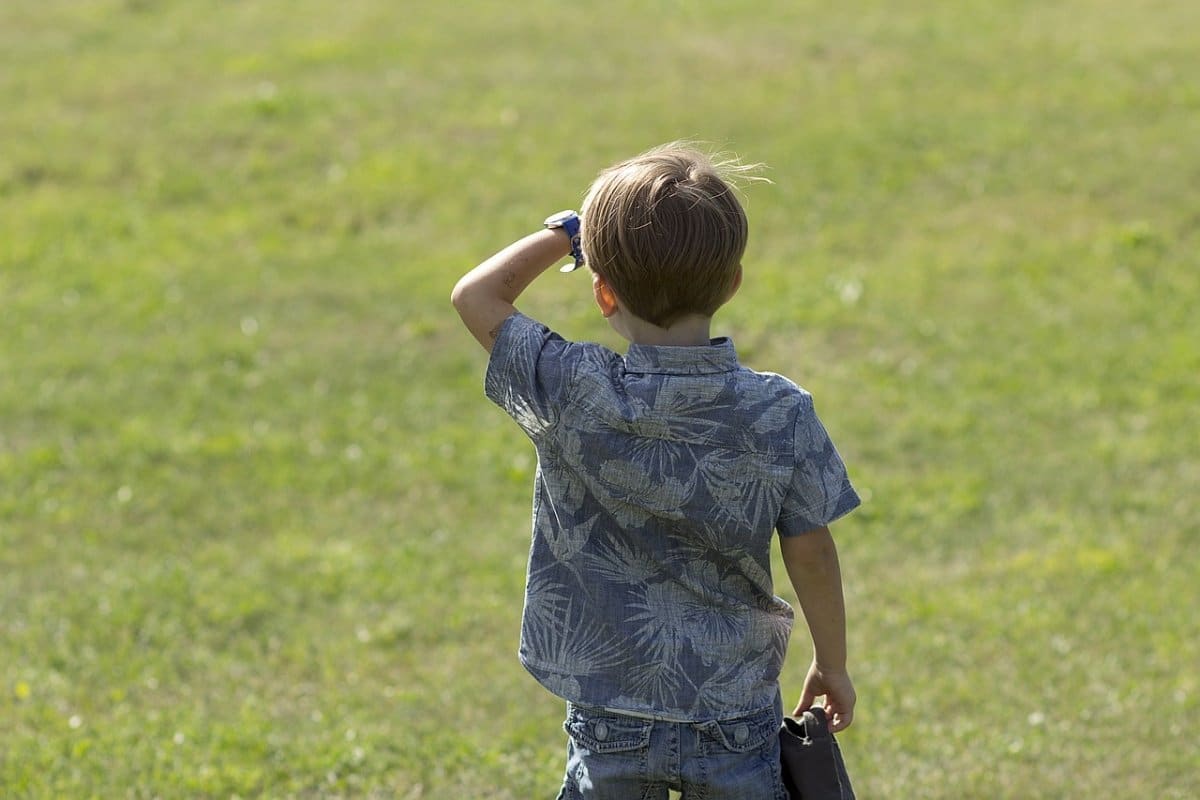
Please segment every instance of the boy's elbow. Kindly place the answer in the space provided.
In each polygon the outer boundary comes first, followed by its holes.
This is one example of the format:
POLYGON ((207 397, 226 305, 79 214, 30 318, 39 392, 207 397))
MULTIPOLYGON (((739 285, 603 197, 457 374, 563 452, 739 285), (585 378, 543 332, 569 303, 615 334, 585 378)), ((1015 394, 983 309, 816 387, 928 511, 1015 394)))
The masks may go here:
POLYGON ((469 282, 464 278, 458 281, 451 291, 450 298, 451 304, 461 313, 465 307, 469 304, 470 286, 469 282))

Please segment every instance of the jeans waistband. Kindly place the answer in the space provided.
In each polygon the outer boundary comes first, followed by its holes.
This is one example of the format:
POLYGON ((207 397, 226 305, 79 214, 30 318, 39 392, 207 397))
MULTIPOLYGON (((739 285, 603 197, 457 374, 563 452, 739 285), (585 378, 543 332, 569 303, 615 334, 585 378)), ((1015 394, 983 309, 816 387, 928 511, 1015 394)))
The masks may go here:
POLYGON ((656 714, 609 707, 603 707, 602 710, 613 714, 630 717, 660 722, 692 724, 698 721, 695 720, 685 719, 668 715, 656 714))

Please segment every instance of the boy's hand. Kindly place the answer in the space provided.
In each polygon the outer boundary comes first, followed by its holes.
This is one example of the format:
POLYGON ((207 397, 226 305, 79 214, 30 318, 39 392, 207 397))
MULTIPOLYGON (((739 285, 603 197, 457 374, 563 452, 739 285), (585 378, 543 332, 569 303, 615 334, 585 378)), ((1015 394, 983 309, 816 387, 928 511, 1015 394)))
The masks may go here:
POLYGON ((792 715, 797 717, 813 706, 816 699, 821 696, 825 697, 824 705, 831 733, 836 733, 848 727, 852 723, 856 698, 856 693, 849 675, 845 671, 837 672, 822 671, 814 660, 806 678, 801 698, 792 715))

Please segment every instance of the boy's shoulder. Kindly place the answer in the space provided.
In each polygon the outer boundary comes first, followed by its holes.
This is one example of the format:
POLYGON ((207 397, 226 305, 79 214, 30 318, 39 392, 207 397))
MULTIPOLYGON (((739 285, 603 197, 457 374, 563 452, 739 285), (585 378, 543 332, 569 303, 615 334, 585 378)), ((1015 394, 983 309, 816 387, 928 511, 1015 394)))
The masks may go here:
POLYGON ((793 397, 801 403, 812 405, 812 394, 799 383, 787 375, 771 371, 758 371, 751 368, 746 368, 748 372, 754 374, 765 388, 781 395, 793 397))
POLYGON ((563 365, 585 363, 596 369, 606 369, 610 364, 624 360, 620 354, 598 343, 567 339, 542 322, 517 311, 508 317, 501 325, 489 362, 508 360, 540 362, 540 367, 545 368, 559 362, 563 365))
POLYGON ((621 355, 597 344, 568 341, 542 323, 517 311, 508 317, 500 326, 490 354, 484 381, 487 396, 511 414, 528 432, 548 430, 558 417, 558 410, 587 383, 605 379, 620 369, 621 355))

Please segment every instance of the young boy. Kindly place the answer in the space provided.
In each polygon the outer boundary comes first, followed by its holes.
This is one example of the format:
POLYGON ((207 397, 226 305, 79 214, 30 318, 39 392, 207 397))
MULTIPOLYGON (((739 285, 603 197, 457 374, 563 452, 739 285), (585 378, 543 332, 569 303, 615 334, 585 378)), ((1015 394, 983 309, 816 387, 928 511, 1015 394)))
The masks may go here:
POLYGON ((491 353, 485 381, 487 396, 509 413, 532 440, 538 453, 530 553, 520 649, 522 665, 546 688, 567 701, 568 768, 560 798, 664 798, 670 788, 688 798, 747 800, 787 797, 780 778, 778 735, 783 711, 778 680, 793 619, 791 607, 773 594, 769 552, 775 530, 814 645, 814 655, 795 714, 823 696, 833 732, 851 724, 856 697, 847 669, 844 609, 838 557, 827 525, 859 504, 840 458, 814 411, 811 396, 784 377, 742 368, 729 338, 710 339, 711 317, 739 288, 748 228, 745 214, 727 179, 744 168, 731 161, 720 165, 686 145, 668 144, 607 169, 592 183, 579 217, 567 211, 547 219, 545 229, 511 244, 462 277, 451 299, 471 334, 491 353), (631 343, 625 357, 596 344, 568 342, 515 309, 513 302, 536 277, 567 255, 590 266, 595 303, 614 329, 631 343))

